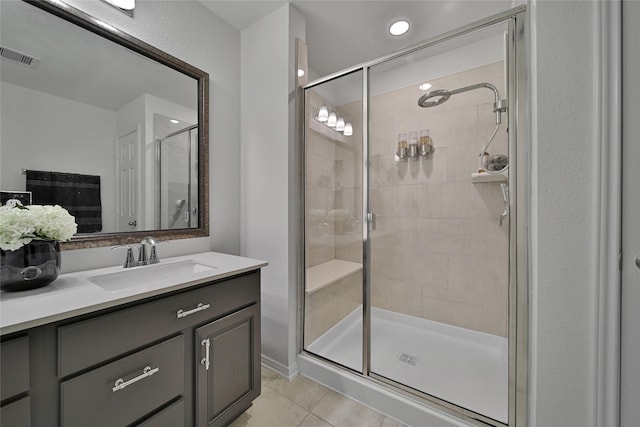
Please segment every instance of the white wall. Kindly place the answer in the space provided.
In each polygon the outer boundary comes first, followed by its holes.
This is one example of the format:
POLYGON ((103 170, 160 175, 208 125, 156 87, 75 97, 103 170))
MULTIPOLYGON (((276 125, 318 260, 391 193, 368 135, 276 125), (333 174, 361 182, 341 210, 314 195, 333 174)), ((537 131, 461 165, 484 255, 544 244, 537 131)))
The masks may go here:
MULTIPOLYGON (((209 73, 210 81, 209 141, 210 145, 210 221, 211 237, 176 241, 162 247, 161 257, 211 250, 235 254, 240 254, 240 33, 197 1, 137 1, 135 17, 131 18, 103 2, 69 0, 68 3, 156 47, 209 73)), ((123 254, 104 248, 76 250, 62 254, 64 271, 110 265, 121 262, 123 254)))
POLYGON ((596 44, 600 35, 596 32, 600 3, 585 1, 547 1, 533 0, 528 3, 531 28, 530 50, 532 135, 530 157, 532 162, 530 229, 531 322, 530 341, 530 425, 538 427, 587 427, 596 425, 595 415, 596 399, 598 254, 598 178, 599 144, 597 104, 599 58, 596 44))
POLYGON ((27 169, 97 175, 101 177, 101 194, 103 231, 114 231, 116 226, 115 215, 115 144, 116 114, 112 111, 85 104, 7 83, 1 82, 1 97, 2 125, 0 131, 2 150, 0 186, 3 190, 25 190, 26 176, 21 173, 21 169, 27 169))
POLYGON ((286 4, 242 31, 242 146, 241 150, 242 172, 242 255, 267 260, 270 265, 262 270, 262 352, 282 370, 287 370, 294 357, 295 340, 291 341, 291 330, 297 327, 290 314, 296 300, 290 297, 290 290, 296 287, 291 265, 296 259, 291 257, 290 250, 294 236, 290 234, 290 223, 296 219, 291 215, 290 204, 294 202, 294 197, 290 193, 290 182, 295 172, 291 166, 291 155, 292 141, 289 128, 295 125, 289 109, 289 94, 292 82, 293 71, 290 67, 290 30, 291 6, 286 4))

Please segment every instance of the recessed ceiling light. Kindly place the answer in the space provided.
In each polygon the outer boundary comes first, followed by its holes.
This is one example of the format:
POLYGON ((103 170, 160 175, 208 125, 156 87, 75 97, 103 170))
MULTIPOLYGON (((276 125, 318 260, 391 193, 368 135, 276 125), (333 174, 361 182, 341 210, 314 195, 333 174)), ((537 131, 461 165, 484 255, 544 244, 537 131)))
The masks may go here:
POLYGON ((300 77, 304 76, 305 72, 303 69, 298 69, 297 72, 298 77, 300 77))
POLYGON ((399 36, 404 34, 408 31, 410 26, 408 21, 407 21, 403 19, 402 20, 398 20, 392 23, 389 28, 389 33, 394 36, 399 36))
POLYGON ((179 121, 174 119, 170 119, 170 122, 174 124, 178 124, 179 122, 179 121))
POLYGON ((135 9, 135 0, 105 0, 108 2, 114 5, 115 6, 125 10, 131 10, 135 9))
POLYGON ((425 91, 431 88, 432 86, 432 84, 428 83, 422 83, 419 87, 419 89, 425 91))

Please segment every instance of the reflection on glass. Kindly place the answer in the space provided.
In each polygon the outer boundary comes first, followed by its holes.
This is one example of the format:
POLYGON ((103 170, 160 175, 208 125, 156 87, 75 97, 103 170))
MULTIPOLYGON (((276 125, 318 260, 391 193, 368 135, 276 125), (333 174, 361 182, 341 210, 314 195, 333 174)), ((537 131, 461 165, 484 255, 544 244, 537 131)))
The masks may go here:
POLYGON ((304 334, 304 345, 306 350, 357 371, 362 371, 362 262, 362 122, 362 72, 357 72, 306 90, 305 191, 305 268, 306 272, 304 334), (320 121, 318 112, 328 113, 327 118, 340 116, 343 122, 350 122, 350 132, 340 132, 320 121))

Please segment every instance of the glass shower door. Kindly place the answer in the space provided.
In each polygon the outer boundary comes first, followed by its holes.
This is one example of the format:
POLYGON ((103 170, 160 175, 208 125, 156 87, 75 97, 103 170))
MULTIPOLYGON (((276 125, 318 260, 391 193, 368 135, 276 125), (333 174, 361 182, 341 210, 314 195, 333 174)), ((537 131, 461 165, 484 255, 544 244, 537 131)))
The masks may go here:
POLYGON ((177 229, 197 227, 198 221, 198 187, 197 182, 198 176, 197 171, 198 145, 197 126, 192 126, 174 133, 158 141, 157 173, 158 177, 158 193, 157 201, 159 214, 156 220, 159 224, 159 229, 177 229))
POLYGON ((307 88, 305 94, 305 240, 304 349, 310 352, 356 371, 362 372, 363 265, 362 226, 362 70, 307 88))
POLYGON ((508 350, 509 228, 507 164, 509 160, 506 105, 505 46, 506 23, 470 33, 370 67, 368 93, 369 211, 375 214, 375 227, 369 235, 371 316, 370 321, 370 374, 441 403, 472 411, 488 422, 508 422, 508 350))

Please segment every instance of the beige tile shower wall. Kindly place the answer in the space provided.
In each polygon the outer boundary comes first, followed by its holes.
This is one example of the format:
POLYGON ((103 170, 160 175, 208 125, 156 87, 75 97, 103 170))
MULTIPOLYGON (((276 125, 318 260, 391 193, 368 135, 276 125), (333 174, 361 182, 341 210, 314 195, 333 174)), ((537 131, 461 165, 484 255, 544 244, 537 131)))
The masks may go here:
MULTIPOLYGON (((348 137, 332 138, 307 127, 305 164, 306 174, 305 200, 306 206, 306 268, 334 259, 339 259, 362 263, 362 224, 360 219, 362 215, 362 166, 362 102, 357 102, 344 106, 330 108, 353 124, 353 135, 348 137)), ((307 95, 308 111, 313 111, 320 105, 327 105, 326 101, 320 98, 317 93, 310 91, 307 95)))
POLYGON ((336 188, 336 205, 344 209, 348 216, 348 224, 343 228, 336 230, 336 258, 358 263, 362 263, 362 194, 362 101, 340 106, 341 113, 353 124, 353 135, 344 139, 349 145, 337 148, 337 156, 340 165, 337 177, 339 184, 336 188))
MULTIPOLYGON (((335 223, 329 220, 328 213, 335 208, 334 188, 335 184, 335 145, 329 138, 317 132, 310 130, 307 122, 305 166, 305 237, 306 268, 308 268, 335 258, 335 223)), ((307 106, 314 106, 322 104, 321 100, 315 92, 309 90, 307 101, 307 106)), ((308 107, 306 111, 313 111, 313 107, 308 107)), ((312 120, 308 115, 306 121, 312 120)))
MULTIPOLYGON (((445 104, 428 109, 417 107, 417 100, 422 92, 416 87, 410 87, 370 98, 370 180, 372 209, 377 215, 377 230, 372 233, 372 300, 374 306, 445 323, 502 336, 507 335, 508 245, 508 221, 500 228, 497 218, 504 208, 499 183, 471 184, 471 172, 478 172, 478 154, 495 128, 495 115, 492 111, 493 92, 483 89, 452 96, 445 104), (394 163, 398 132, 418 131, 424 128, 429 128, 435 149, 430 158, 394 163)), ((432 89, 453 89, 481 82, 493 83, 504 97, 503 63, 500 62, 432 81, 432 89)), ((493 154, 507 153, 506 114, 503 114, 503 125, 488 151, 493 154)))

